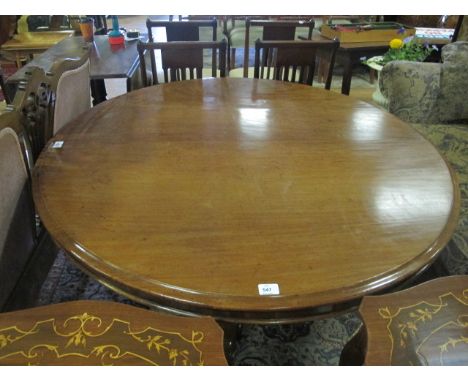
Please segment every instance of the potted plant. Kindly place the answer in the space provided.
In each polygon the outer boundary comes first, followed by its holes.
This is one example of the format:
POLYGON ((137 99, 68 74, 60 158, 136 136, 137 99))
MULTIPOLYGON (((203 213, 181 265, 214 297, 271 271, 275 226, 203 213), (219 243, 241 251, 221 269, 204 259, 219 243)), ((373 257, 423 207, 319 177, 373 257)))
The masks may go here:
MULTIPOLYGON (((397 60, 414 61, 422 62, 430 55, 433 50, 438 49, 435 46, 431 47, 426 43, 422 44, 414 41, 413 35, 403 40, 398 38, 392 39, 389 43, 389 50, 382 56, 375 56, 363 62, 371 68, 377 71, 379 77, 382 69, 386 63, 397 60)), ((383 106, 387 106, 387 101, 380 91, 379 86, 379 81, 378 80, 376 90, 372 96, 373 100, 383 106)))

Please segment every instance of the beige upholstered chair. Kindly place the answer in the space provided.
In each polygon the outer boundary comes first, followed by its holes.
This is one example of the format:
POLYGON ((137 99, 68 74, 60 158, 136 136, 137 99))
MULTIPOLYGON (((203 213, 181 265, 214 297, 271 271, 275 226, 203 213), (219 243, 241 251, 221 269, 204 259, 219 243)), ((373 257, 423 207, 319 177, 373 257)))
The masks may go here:
POLYGON ((257 40, 255 46, 254 78, 273 79, 312 85, 315 72, 316 61, 320 58, 324 59, 328 63, 328 67, 325 85, 325 89, 329 90, 331 85, 332 75, 336 52, 339 46, 339 41, 328 41, 320 42, 307 40, 301 41, 265 41, 257 40))
POLYGON ((87 55, 83 55, 80 59, 66 59, 55 63, 51 70, 51 89, 55 96, 55 101, 53 117, 52 131, 47 133, 46 138, 49 139, 54 135, 66 124, 82 113, 90 109, 91 105, 90 77, 89 70, 89 60, 87 55))
POLYGON ((0 301, 0 310, 9 310, 29 306, 36 298, 39 288, 46 276, 56 254, 56 248, 46 231, 36 221, 36 216, 31 191, 29 175, 34 163, 31 140, 36 138, 36 130, 41 132, 47 119, 43 109, 47 109, 47 104, 42 103, 43 92, 39 92, 36 81, 41 71, 36 71, 32 75, 29 82, 21 86, 15 97, 14 103, 0 116, 0 301), (36 93, 28 93, 28 91, 36 88, 36 93))
POLYGON ((0 119, 0 241, 0 310, 4 307, 21 276, 24 268, 31 256, 36 244, 36 235, 33 204, 30 189, 28 170, 18 136, 13 129, 7 114, 1 114, 0 119))
POLYGON ((199 79, 209 77, 225 77, 226 53, 226 40, 220 42, 188 41, 179 41, 163 43, 145 43, 139 42, 137 47, 140 59, 140 67, 143 83, 149 84, 147 77, 147 73, 145 57, 148 50, 153 57, 155 51, 159 50, 161 54, 162 77, 158 71, 155 59, 151 64, 151 70, 154 84, 160 83, 163 77, 165 82, 176 81, 190 79, 199 79), (212 50, 211 58, 212 62, 210 68, 204 68, 204 52, 212 50), (217 50, 218 54, 214 54, 217 50))
POLYGON ((219 366, 227 365, 223 347, 223 332, 214 319, 207 317, 177 317, 119 303, 103 301, 75 301, 1 314, 0 315, 0 365, 127 365, 151 365, 178 366, 215 365, 219 366))

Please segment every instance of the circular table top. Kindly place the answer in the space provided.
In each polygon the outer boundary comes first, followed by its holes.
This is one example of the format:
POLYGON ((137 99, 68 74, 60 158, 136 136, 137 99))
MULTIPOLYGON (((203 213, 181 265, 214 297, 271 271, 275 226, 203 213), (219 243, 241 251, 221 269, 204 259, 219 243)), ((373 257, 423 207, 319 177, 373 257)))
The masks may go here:
POLYGON ((395 117, 364 102, 325 90, 277 81, 246 79, 208 79, 172 83, 145 88, 102 103, 66 126, 54 137, 53 142, 63 140, 63 148, 48 147, 39 158, 33 176, 33 192, 38 211, 48 231, 81 267, 108 286, 140 302, 190 314, 207 314, 228 320, 282 322, 305 319, 347 304, 367 294, 393 286, 414 274, 431 262, 450 238, 456 225, 459 207, 458 187, 446 163, 433 146, 412 128, 395 117), (259 288, 259 284, 274 284, 270 290, 259 288))

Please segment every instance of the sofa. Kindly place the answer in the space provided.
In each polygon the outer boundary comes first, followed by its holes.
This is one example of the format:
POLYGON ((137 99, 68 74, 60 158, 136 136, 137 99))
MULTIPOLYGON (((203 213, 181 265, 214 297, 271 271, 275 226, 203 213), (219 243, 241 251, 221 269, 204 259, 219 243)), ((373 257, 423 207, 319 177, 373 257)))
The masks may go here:
POLYGON ((386 64, 383 68, 379 78, 379 85, 381 93, 387 98, 389 111, 405 121, 416 123, 444 123, 461 120, 468 119, 468 103, 466 93, 468 89, 468 41, 459 41, 446 45, 442 49, 442 63, 433 63, 402 61, 393 61, 386 64))

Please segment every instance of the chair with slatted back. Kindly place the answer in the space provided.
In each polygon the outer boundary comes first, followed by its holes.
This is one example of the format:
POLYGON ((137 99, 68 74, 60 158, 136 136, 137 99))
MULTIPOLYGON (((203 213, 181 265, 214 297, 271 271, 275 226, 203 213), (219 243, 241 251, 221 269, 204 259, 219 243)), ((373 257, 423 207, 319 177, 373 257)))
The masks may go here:
MULTIPOLYGON (((249 62, 250 46, 252 38, 251 31, 257 28, 254 35, 264 41, 271 41, 294 40, 297 36, 297 31, 305 29, 306 31, 307 39, 311 39, 313 30, 315 24, 313 20, 304 21, 300 20, 252 20, 248 17, 245 24, 245 32, 243 38, 244 55, 243 60, 243 68, 230 70, 228 75, 231 77, 252 77, 253 73, 253 68, 249 68, 249 62), (261 32, 257 31, 261 28, 261 32)), ((232 35, 230 45, 234 44, 232 35)))
POLYGON ((205 40, 210 41, 217 41, 217 21, 215 17, 209 20, 198 20, 176 21, 168 21, 152 20, 148 18, 146 22, 148 33, 148 42, 155 42, 153 31, 153 28, 165 28, 167 42, 178 41, 201 41, 200 34, 202 32, 202 28, 207 28, 211 31, 211 35, 205 40))
MULTIPOLYGON (((183 41, 217 41, 217 21, 215 17, 208 20, 162 21, 158 20, 151 20, 149 17, 146 22, 148 33, 148 42, 163 42, 165 41, 156 41, 153 32, 153 28, 164 28, 166 36, 166 42, 183 41)), ((171 51, 165 51, 166 60, 171 61, 176 61, 178 57, 170 57, 172 53, 171 51)), ((151 53, 150 58, 151 66, 155 66, 156 57, 151 53)), ((212 60, 215 60, 215 50, 212 53, 212 60)))
POLYGON ((214 319, 207 317, 181 317, 166 315, 124 304, 105 301, 75 301, 0 314, 0 365, 47 365, 51 366, 66 365, 86 365, 90 366, 111 365, 162 365, 166 366, 227 365, 223 347, 223 332, 214 319))
POLYGON ((468 365, 468 275, 436 278, 408 289, 384 295, 364 297, 359 308, 359 313, 364 323, 363 327, 348 343, 343 350, 340 361, 340 365, 380 365, 384 366, 397 365, 468 365))
POLYGON ((56 254, 56 249, 49 236, 45 231, 36 226, 35 211, 31 193, 30 172, 27 163, 26 147, 23 140, 25 136, 22 124, 24 119, 20 112, 13 110, 8 110, 0 115, 0 259, 0 311, 10 310, 15 308, 26 307, 34 301, 41 285, 45 278, 56 254))
MULTIPOLYGON (((219 42, 187 41, 181 41, 162 43, 145 43, 139 42, 137 47, 140 60, 140 67, 143 83, 148 83, 147 76, 145 56, 147 51, 150 51, 152 57, 155 50, 161 50, 162 64, 161 62, 164 78, 164 82, 168 82, 191 79, 200 79, 206 77, 217 77, 219 72, 219 77, 225 77, 226 53, 226 40, 219 42), (203 50, 213 50, 211 69, 209 69, 210 73, 203 73, 203 50)), ((156 62, 151 62, 151 68, 154 84, 159 84, 156 62)))
POLYGON ((312 85, 315 72, 316 63, 318 58, 325 58, 329 64, 328 67, 325 85, 325 89, 329 90, 331 85, 332 75, 336 52, 339 46, 339 41, 313 41, 309 40, 293 41, 265 41, 257 40, 255 46, 255 55, 254 78, 273 79, 312 85))

